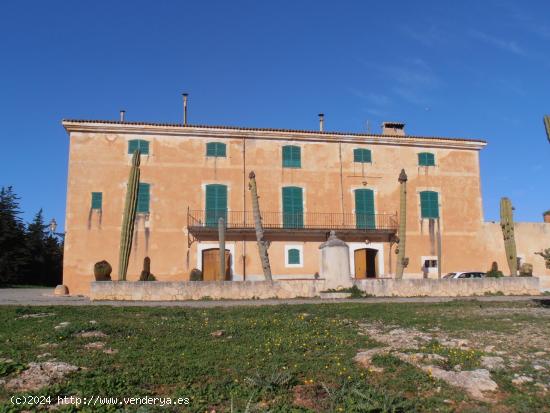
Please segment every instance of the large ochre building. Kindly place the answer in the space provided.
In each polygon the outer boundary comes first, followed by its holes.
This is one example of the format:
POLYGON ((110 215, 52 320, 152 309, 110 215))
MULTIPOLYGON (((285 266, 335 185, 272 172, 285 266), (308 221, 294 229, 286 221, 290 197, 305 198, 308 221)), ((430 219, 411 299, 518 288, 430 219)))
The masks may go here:
MULTIPOLYGON (((95 120, 64 120, 63 125, 69 134, 70 148, 65 230, 64 283, 72 294, 87 294, 92 280, 94 263, 106 259, 113 267, 113 279, 117 277, 120 232, 131 158, 136 148, 141 150, 141 171, 134 238, 127 280, 138 280, 144 257, 151 257, 151 270, 157 280, 187 281, 194 267, 202 271, 204 279, 255 280, 264 279, 255 237, 248 173, 255 172, 266 239, 270 241, 269 255, 274 278, 314 278, 320 271, 320 245, 332 230, 350 246, 351 275, 358 278, 395 276, 396 262, 395 243, 399 222, 399 174, 403 168, 407 175, 407 255, 409 262, 404 277, 438 277, 438 271, 487 270, 495 260, 504 272, 508 272, 501 231, 498 223, 484 221, 480 181, 479 153, 487 143, 481 140, 406 135, 403 123, 384 123, 381 134, 371 134, 151 123, 95 120), (218 220, 222 216, 226 224, 226 274, 219 274, 218 220), (438 248, 442 257, 438 263, 438 248)), ((550 223, 515 223, 518 254, 522 261, 533 263, 535 275, 541 276, 543 287, 550 279, 550 272, 536 252, 550 245, 550 223)))

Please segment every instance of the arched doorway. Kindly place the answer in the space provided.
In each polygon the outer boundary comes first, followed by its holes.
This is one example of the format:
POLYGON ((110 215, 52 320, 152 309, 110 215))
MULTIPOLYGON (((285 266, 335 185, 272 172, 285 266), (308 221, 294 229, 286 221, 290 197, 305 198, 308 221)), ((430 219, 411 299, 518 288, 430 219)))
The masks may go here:
POLYGON ((362 249, 358 249, 354 251, 355 278, 359 279, 370 278, 376 278, 378 275, 377 256, 378 250, 370 248, 364 248, 362 249))
POLYGON ((202 251, 202 263, 203 281, 218 281, 231 280, 231 254, 229 250, 225 249, 225 273, 223 276, 220 274, 219 253, 219 248, 213 248, 211 249, 206 249, 202 251))

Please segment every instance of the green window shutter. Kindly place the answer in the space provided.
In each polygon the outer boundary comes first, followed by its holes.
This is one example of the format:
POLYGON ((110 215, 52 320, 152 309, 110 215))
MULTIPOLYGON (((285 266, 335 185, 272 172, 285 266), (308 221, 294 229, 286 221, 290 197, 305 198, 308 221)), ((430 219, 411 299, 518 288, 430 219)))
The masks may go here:
POLYGON ((150 213, 150 184, 146 183, 139 183, 138 192, 137 204, 136 213, 150 213))
POLYGON ((433 153, 424 152, 418 154, 418 162, 419 166, 435 166, 435 157, 433 153))
POLYGON ((101 210, 102 208, 102 192, 92 192, 91 195, 91 208, 101 210))
POLYGON ((297 249, 293 248, 288 250, 288 258, 287 260, 288 264, 300 264, 300 251, 297 249))
POLYGON ((218 184, 206 185, 206 226, 217 226, 219 218, 221 217, 225 219, 227 224, 227 186, 218 184))
POLYGON ((206 156, 213 157, 226 157, 226 144, 218 142, 209 142, 206 146, 207 150, 206 151, 206 156))
POLYGON ((299 146, 295 146, 287 145, 288 146, 283 146, 282 150, 283 160, 283 167, 288 168, 301 168, 301 149, 299 146))
POLYGON ((135 140, 129 140, 128 143, 128 154, 133 154, 139 147, 140 151, 140 155, 149 155, 149 142, 145 140, 137 139, 133 139, 135 140))
POLYGON ((282 189, 283 193, 283 228, 303 228, 303 192, 301 187, 285 187, 282 189))
POLYGON ((372 163, 371 152, 369 149, 357 148, 355 149, 354 150, 354 162, 361 163, 372 163))
POLYGON ((439 218, 439 208, 438 193, 434 191, 420 191, 421 211, 421 218, 439 218))
POLYGON ((369 189, 356 189, 355 192, 355 203, 356 225, 357 229, 374 229, 375 227, 374 195, 373 191, 369 189))

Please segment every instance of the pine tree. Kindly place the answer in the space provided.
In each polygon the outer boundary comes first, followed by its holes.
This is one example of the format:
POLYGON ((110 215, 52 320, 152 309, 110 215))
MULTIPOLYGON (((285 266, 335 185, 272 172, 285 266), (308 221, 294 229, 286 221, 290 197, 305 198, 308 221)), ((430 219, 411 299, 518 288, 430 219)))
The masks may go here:
POLYGON ((25 270, 28 264, 29 257, 26 249, 24 225, 20 217, 21 212, 19 208, 19 197, 16 195, 11 186, 7 187, 2 187, 0 191, 0 284, 21 283, 23 280, 25 270))
POLYGON ((46 230, 48 226, 44 224, 43 213, 41 208, 27 227, 26 236, 26 247, 30 257, 26 270, 25 283, 37 285, 44 285, 47 278, 46 273, 48 269, 46 266, 47 262, 46 241, 47 235, 46 230))

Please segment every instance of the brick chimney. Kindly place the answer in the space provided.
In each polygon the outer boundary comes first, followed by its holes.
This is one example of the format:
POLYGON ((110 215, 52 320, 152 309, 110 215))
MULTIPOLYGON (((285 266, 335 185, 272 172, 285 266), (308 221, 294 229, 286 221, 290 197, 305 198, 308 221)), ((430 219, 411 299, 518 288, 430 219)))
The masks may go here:
POLYGON ((405 136, 405 124, 400 122, 383 122, 382 127, 382 135, 404 136, 405 136))
POLYGON ((548 210, 543 213, 543 218, 545 223, 550 223, 550 210, 548 210))

